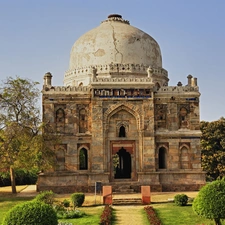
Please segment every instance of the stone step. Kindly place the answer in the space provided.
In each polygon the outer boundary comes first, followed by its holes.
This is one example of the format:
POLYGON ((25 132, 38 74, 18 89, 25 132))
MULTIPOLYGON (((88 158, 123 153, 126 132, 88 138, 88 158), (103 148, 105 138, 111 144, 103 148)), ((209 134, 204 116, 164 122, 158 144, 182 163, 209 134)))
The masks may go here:
POLYGON ((115 198, 117 199, 113 199, 113 205, 142 205, 142 199, 140 198, 115 198))
POLYGON ((115 193, 130 193, 128 194, 133 193, 134 193, 134 188, 133 190, 129 184, 123 185, 125 184, 121 185, 118 187, 117 188, 115 191, 115 193))
POLYGON ((117 188, 119 189, 130 189, 132 187, 129 185, 121 185, 121 186, 117 188))
POLYGON ((117 189, 116 188, 115 193, 134 193, 134 189, 117 189))

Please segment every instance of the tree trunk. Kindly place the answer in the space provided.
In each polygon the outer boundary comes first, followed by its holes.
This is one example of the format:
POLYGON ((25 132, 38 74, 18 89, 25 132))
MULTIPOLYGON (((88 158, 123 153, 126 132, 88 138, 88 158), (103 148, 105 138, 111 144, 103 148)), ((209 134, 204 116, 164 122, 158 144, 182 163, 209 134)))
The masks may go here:
POLYGON ((17 193, 16 189, 15 174, 14 168, 11 166, 10 167, 10 175, 11 183, 12 193, 17 193))
POLYGON ((214 221, 215 221, 215 225, 222 225, 221 222, 220 218, 215 218, 214 221))

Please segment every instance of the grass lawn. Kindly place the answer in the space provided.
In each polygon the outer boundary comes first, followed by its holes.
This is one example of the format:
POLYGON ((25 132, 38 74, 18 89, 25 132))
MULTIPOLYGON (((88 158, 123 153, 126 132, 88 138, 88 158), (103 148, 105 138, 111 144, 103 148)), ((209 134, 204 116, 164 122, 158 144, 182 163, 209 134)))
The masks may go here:
MULTIPOLYGON (((11 191, 10 187, 6 187, 2 188, 1 186, 0 191, 0 224, 2 224, 3 220, 4 217, 8 210, 9 210, 14 206, 20 203, 32 200, 35 197, 19 197, 15 195, 17 194, 12 194, 11 191)), ((102 206, 92 206, 94 207, 87 206, 81 207, 80 210, 86 213, 86 216, 76 219, 60 219, 59 222, 67 222, 78 225, 84 224, 91 225, 98 225, 100 220, 100 216, 104 207, 104 206, 100 205, 102 206)), ((94 205, 91 203, 95 203, 99 204, 100 203, 100 199, 99 197, 95 199, 91 196, 87 196, 86 201, 84 205, 94 205)), ((56 199, 59 200, 70 199, 70 195, 67 195, 63 196, 59 196, 61 197, 56 199)), ((25 188, 25 186, 17 186, 17 191, 19 192, 25 188)))
POLYGON ((18 204, 26 201, 30 201, 32 199, 31 197, 21 198, 17 197, 13 195, 10 195, 6 194, 6 196, 4 196, 0 195, 0 224, 2 224, 3 219, 7 211, 11 209, 14 206, 18 204))
MULTIPOLYGON (((163 225, 169 225, 173 224, 180 225, 214 225, 214 221, 206 219, 200 217, 193 212, 191 204, 190 205, 179 207, 181 206, 177 206, 173 203, 167 203, 163 204, 152 204, 152 205, 160 219, 163 225)), ((222 221, 222 224, 225 225, 225 221, 222 221)))
POLYGON ((82 217, 83 218, 69 219, 61 219, 57 221, 61 222, 69 222, 75 225, 75 224, 78 225, 99 225, 100 217, 101 214, 104 207, 102 206, 98 206, 94 207, 82 207, 78 209, 86 213, 86 216, 82 217))
MULTIPOLYGON (((98 206, 94 207, 82 207, 79 209, 87 214, 85 217, 76 219, 69 219, 59 220, 60 223, 60 221, 69 222, 77 225, 86 224, 95 225, 99 224, 100 218, 101 213, 103 209, 103 206, 98 206)), ((22 197, 8 196, 6 197, 0 196, 0 224, 1 224, 6 213, 9 210, 15 205, 23 202, 32 200, 34 198, 29 197, 25 197, 21 198, 22 197)))

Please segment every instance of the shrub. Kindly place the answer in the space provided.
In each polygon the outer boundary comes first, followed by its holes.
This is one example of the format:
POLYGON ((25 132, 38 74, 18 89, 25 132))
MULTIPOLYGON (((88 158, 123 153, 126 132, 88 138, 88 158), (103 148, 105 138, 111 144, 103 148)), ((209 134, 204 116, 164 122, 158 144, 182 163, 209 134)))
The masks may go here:
POLYGON ((70 201, 66 199, 64 199, 62 203, 64 207, 68 208, 70 205, 70 201))
POLYGON ((84 193, 73 193, 71 196, 71 200, 73 204, 74 210, 75 208, 76 207, 81 207, 84 201, 85 197, 84 193))
POLYGON ((65 211, 64 209, 64 211, 60 211, 57 213, 57 217, 60 219, 66 219, 79 218, 84 217, 82 216, 87 215, 85 213, 78 210, 65 211))
POLYGON ((179 206, 183 206, 187 205, 188 200, 188 196, 184 194, 177 194, 176 196, 175 194, 174 200, 175 204, 179 206))
POLYGON ((3 225, 51 225, 58 225, 57 216, 55 212, 51 206, 42 202, 33 200, 33 201, 23 203, 15 206, 9 211, 7 213, 3 221, 3 225))
POLYGON ((214 220, 215 224, 221 224, 221 219, 225 219, 225 181, 223 180, 217 180, 202 187, 197 196, 194 200, 192 206, 193 209, 195 213, 208 219, 210 219, 214 220))
POLYGON ((112 216, 112 209, 109 205, 105 205, 105 206, 100 218, 100 225, 109 225, 111 224, 112 216))
POLYGON ((52 205, 54 201, 54 197, 55 195, 51 190, 49 191, 44 191, 39 193, 35 198, 35 200, 43 202, 47 204, 52 205))
POLYGON ((145 212, 146 210, 147 216, 147 217, 151 225, 161 225, 161 221, 160 220, 157 216, 155 212, 155 211, 152 206, 148 206, 144 207, 145 212))
POLYGON ((66 199, 65 198, 62 202, 56 201, 54 202, 53 206, 54 210, 58 213, 56 214, 66 211, 71 210, 69 209, 70 205, 70 201, 66 199))
POLYGON ((53 208, 56 212, 57 213, 61 211, 65 211, 65 208, 61 202, 56 202, 53 204, 53 208))

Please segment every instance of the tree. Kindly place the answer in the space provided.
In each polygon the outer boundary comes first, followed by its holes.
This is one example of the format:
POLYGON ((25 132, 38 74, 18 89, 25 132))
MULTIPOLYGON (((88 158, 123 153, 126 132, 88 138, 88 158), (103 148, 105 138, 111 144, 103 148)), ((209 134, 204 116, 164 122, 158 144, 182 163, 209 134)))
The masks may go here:
POLYGON ((207 172, 207 178, 211 180, 215 180, 218 178, 222 178, 225 174, 225 118, 222 117, 222 118, 216 121, 210 122, 201 121, 201 127, 202 135, 201 139, 202 157, 202 165, 203 169, 207 172))
MULTIPOLYGON (((47 129, 46 125, 41 124, 40 115, 40 111, 37 105, 40 92, 37 87, 38 83, 18 77, 14 78, 10 77, 0 86, 0 166, 4 168, 8 168, 10 172, 12 192, 16 194, 15 173, 15 169, 20 168, 40 167, 44 165, 48 166, 53 163, 54 153, 47 145, 45 141, 46 139, 50 139, 48 134, 42 134, 43 125, 47 129)), ((55 138, 51 138, 51 140, 55 140, 55 138)))
POLYGON ((215 224, 217 225, 221 225, 221 219, 225 219, 225 181, 223 180, 218 180, 210 183, 203 187, 202 187, 194 201, 192 205, 194 212, 203 217, 214 220, 215 224))

